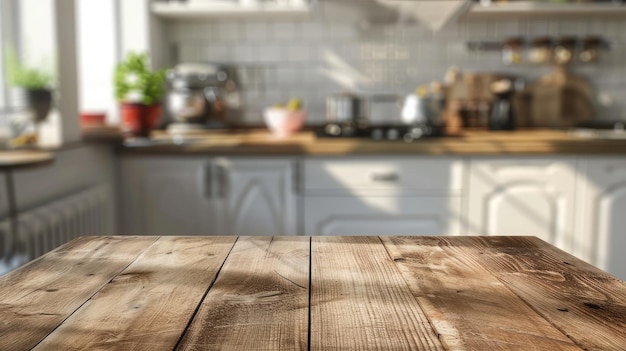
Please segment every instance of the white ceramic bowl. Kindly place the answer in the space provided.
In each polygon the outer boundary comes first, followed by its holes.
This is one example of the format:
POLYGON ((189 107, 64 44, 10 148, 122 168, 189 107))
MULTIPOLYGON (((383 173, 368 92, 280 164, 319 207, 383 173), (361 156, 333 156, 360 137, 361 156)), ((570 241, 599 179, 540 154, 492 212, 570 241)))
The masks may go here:
POLYGON ((264 120, 266 125, 276 137, 286 137, 293 134, 302 129, 303 126, 306 119, 306 112, 302 110, 295 111, 291 111, 287 109, 270 107, 264 110, 264 120))

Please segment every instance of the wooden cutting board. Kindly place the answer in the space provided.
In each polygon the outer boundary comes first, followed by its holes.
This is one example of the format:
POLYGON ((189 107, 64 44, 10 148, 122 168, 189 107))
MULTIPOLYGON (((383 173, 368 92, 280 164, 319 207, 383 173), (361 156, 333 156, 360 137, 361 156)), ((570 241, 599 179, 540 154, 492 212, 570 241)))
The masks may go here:
POLYGON ((595 99, 592 87, 584 78, 571 73, 564 67, 557 67, 554 71, 544 76, 536 83, 531 87, 532 97, 531 107, 532 121, 532 126, 537 127, 566 127, 573 126, 579 123, 588 121, 595 117, 595 99))

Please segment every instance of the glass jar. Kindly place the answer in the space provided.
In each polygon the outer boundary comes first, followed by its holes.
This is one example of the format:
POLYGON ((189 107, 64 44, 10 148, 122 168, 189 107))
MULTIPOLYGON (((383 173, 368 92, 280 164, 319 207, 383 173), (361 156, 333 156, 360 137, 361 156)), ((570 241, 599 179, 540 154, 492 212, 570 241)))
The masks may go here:
POLYGON ((602 44, 602 40, 598 37, 589 37, 583 38, 581 50, 578 56, 580 62, 585 63, 592 63, 597 62, 602 44))
POLYGON ((523 39, 519 37, 514 37, 516 38, 511 38, 505 41, 502 52, 503 56, 503 62, 508 65, 519 64, 523 62, 523 56, 522 51, 523 39))
POLYGON ((553 54, 553 60, 555 64, 562 65, 566 65, 570 63, 574 60, 576 52, 576 46, 577 42, 576 38, 570 37, 563 37, 558 40, 555 46, 553 54))
POLYGON ((530 62, 537 64, 542 64, 550 62, 552 58, 552 40, 547 37, 539 37, 532 41, 531 47, 528 54, 528 58, 530 62))

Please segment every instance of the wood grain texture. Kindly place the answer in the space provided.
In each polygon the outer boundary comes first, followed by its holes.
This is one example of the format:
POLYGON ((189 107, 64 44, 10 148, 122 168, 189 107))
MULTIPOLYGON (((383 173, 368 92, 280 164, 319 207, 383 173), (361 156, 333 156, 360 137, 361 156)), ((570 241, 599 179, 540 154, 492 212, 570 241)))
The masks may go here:
POLYGON ((204 295, 211 285, 235 241, 236 237, 161 237, 158 241, 147 249, 142 255, 110 283, 90 299, 65 322, 37 346, 35 350, 92 350, 96 349, 169 350, 173 349, 187 326, 204 295))
POLYGON ((157 239, 146 237, 127 238, 113 237, 84 237, 75 240, 49 253, 0 279, 0 350, 29 350, 56 328, 88 299, 136 259, 138 255, 157 239))
POLYGON ((207 296, 178 349, 186 350, 307 350, 308 325, 309 267, 310 237, 243 237, 238 240, 213 287, 207 296))
POLYGON ((464 248, 449 244, 445 239, 429 237, 382 237, 382 241, 410 287, 447 349, 458 350, 582 350, 561 332, 537 314, 494 276, 473 260, 466 257, 464 248))
POLYGON ((536 238, 490 237, 475 237, 473 238, 447 238, 450 244, 463 248, 465 252, 502 281, 538 313, 585 350, 626 350, 626 284, 602 271, 536 238))
POLYGON ((375 237, 313 237, 311 251, 311 317, 310 326, 311 350, 440 350, 444 349, 417 302, 398 273, 397 269, 385 250, 379 238, 375 237))

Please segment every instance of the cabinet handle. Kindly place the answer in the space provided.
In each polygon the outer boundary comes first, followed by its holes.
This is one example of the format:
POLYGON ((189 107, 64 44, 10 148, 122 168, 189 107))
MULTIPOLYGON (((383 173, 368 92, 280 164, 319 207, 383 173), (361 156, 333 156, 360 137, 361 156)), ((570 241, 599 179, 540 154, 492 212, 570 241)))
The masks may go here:
POLYGON ((381 173, 375 172, 370 174, 370 177, 372 181, 379 182, 395 182, 399 180, 399 177, 397 173, 390 172, 386 173, 381 173))
POLYGON ((209 199, 214 197, 213 175, 213 164, 209 164, 204 167, 204 194, 205 198, 209 199))
POLYGON ((293 164, 293 180, 292 178, 293 193, 297 195, 300 193, 301 185, 301 164, 300 162, 296 160, 293 164))
POLYGON ((218 197, 224 200, 227 196, 229 184, 228 183, 227 170, 225 166, 220 164, 219 164, 215 167, 217 167, 218 187, 218 197))

